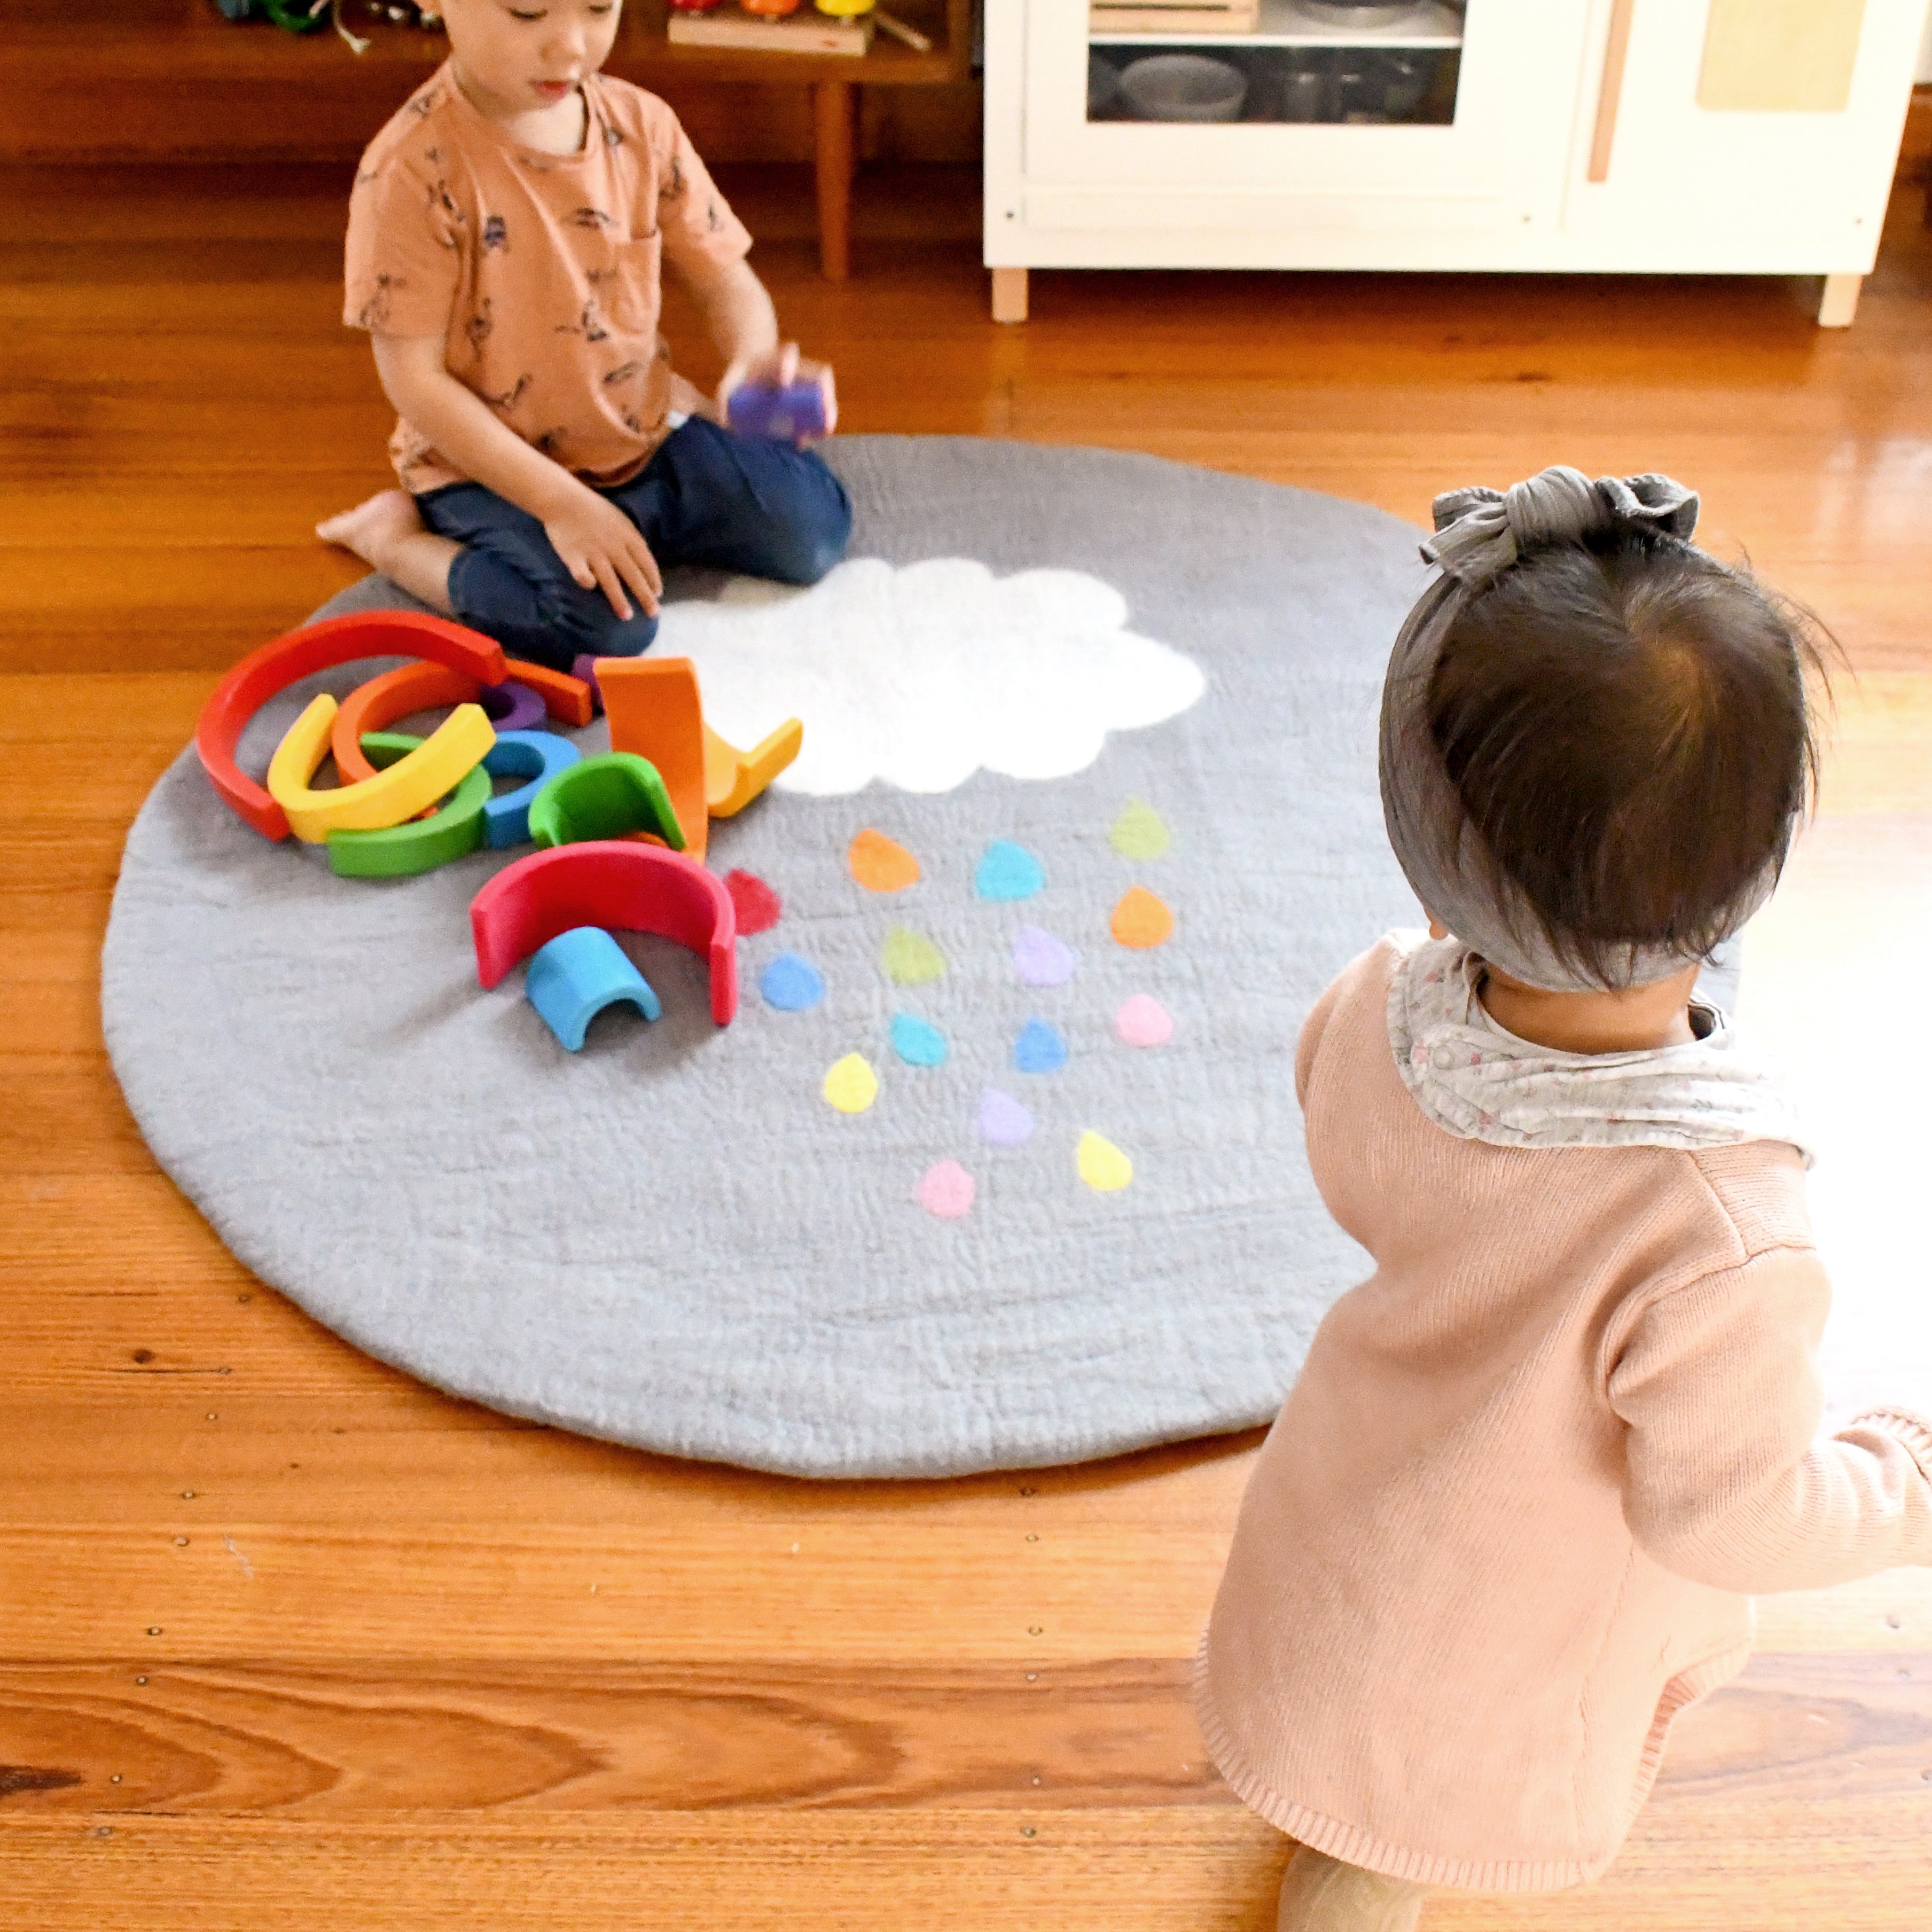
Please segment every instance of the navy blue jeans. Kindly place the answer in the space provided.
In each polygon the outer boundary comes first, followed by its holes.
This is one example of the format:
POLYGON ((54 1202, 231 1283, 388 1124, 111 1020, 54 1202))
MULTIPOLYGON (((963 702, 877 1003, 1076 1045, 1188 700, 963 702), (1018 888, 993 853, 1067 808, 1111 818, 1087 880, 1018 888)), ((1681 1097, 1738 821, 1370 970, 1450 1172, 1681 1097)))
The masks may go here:
MULTIPOLYGON (((704 418, 693 417, 674 431, 637 478, 602 494, 636 524, 661 568, 695 565, 802 585, 818 581, 842 557, 851 531, 851 507, 845 488, 817 454, 767 440, 741 436, 704 418)), ((627 656, 646 650, 656 634, 658 620, 636 609, 630 620, 619 619, 600 590, 584 590, 569 575, 537 519, 478 483, 449 484, 417 497, 416 506, 428 528, 464 546, 452 566, 448 586, 458 620, 500 642, 510 655, 567 671, 579 655, 627 656)))

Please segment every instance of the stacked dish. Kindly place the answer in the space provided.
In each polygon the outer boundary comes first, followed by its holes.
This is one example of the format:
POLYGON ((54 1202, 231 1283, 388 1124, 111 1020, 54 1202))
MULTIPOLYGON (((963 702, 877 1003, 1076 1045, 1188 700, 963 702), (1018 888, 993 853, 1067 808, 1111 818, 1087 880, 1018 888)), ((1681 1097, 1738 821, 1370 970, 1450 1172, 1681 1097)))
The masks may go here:
POLYGON ((1149 121, 1217 123, 1238 121, 1247 96, 1248 78, 1242 69, 1226 61, 1194 53, 1159 54, 1135 61, 1119 74, 1119 91, 1136 118, 1149 121))

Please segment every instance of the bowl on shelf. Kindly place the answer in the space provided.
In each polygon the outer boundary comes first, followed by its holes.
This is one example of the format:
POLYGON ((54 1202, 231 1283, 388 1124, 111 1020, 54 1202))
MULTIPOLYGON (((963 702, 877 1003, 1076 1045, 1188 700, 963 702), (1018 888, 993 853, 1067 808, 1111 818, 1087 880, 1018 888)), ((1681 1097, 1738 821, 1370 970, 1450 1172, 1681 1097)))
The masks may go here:
POLYGON ((1089 52, 1087 97, 1088 117, 1090 120, 1105 117, 1108 110, 1115 105, 1120 93, 1118 70, 1097 53, 1089 52))
POLYGON ((1136 118, 1174 122, 1222 123, 1238 120, 1246 98, 1249 80, 1244 70, 1228 62, 1199 54, 1159 54, 1135 61, 1119 74, 1120 92, 1136 118))
POLYGON ((1391 122, 1402 120, 1413 112, 1424 97, 1434 76, 1436 62, 1427 53, 1412 55, 1384 54, 1380 57, 1378 65, 1384 90, 1383 110, 1391 122))

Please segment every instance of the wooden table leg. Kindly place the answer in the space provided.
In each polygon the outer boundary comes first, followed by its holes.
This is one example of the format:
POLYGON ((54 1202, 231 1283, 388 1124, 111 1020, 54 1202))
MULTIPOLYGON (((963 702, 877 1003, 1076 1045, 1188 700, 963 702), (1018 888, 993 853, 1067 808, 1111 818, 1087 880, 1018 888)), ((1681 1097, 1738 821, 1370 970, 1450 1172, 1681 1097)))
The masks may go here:
POLYGON ((1818 321, 1820 327, 1840 328, 1849 327, 1854 320, 1859 298, 1863 278, 1856 273, 1828 274, 1824 279, 1818 321))
POLYGON ((814 86, 817 195, 822 272, 829 281, 844 281, 849 274, 851 196, 855 166, 859 88, 854 82, 841 80, 819 81, 814 86))

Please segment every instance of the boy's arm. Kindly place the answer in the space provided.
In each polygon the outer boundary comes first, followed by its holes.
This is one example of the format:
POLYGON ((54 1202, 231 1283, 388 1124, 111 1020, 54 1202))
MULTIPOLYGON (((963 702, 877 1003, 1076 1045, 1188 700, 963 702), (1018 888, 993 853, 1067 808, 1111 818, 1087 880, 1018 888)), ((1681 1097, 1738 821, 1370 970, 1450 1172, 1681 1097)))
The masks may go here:
POLYGON ((620 620, 632 615, 626 590, 648 614, 658 610, 662 574, 640 533, 627 516, 556 462, 523 440, 446 368, 443 337, 398 337, 376 333, 371 338, 383 390, 400 413, 469 476, 542 521, 549 540, 576 582, 586 589, 600 589, 620 620))
POLYGON ((770 293, 742 257, 724 262, 701 258, 678 262, 676 269, 704 315, 708 333, 726 364, 715 398, 719 418, 726 418, 730 394, 746 382, 781 386, 799 379, 817 380, 824 393, 826 433, 836 425, 836 398, 830 366, 801 358, 796 344, 782 341, 770 293))

